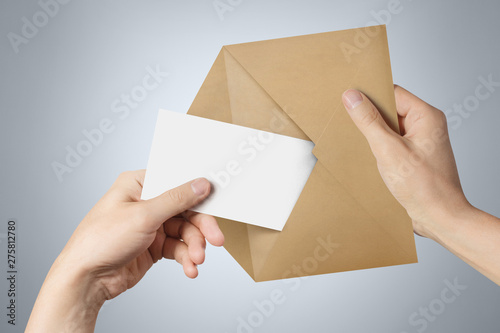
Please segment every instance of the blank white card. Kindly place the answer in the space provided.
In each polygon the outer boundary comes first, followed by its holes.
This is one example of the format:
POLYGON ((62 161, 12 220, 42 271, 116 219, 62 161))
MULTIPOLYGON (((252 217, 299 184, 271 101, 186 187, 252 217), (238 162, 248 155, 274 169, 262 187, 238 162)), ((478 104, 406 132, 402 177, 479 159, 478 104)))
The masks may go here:
POLYGON ((312 153, 314 144, 308 141, 199 117, 160 109, 156 126, 141 199, 147 200, 191 180, 201 177, 207 178, 212 183, 212 192, 208 198, 191 210, 233 220, 281 231, 285 224, 316 162, 316 158, 312 153))

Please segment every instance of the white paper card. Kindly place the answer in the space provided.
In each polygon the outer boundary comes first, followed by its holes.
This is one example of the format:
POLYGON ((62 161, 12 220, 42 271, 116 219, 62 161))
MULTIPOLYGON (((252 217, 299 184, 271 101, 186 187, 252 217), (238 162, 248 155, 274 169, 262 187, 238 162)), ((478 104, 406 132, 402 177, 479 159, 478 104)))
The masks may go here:
POLYGON ((156 126, 141 199, 150 199, 170 189, 199 177, 206 177, 212 183, 212 192, 207 199, 192 210, 232 220, 277 230, 282 230, 316 162, 316 158, 312 153, 314 144, 308 141, 199 117, 160 109, 156 126))

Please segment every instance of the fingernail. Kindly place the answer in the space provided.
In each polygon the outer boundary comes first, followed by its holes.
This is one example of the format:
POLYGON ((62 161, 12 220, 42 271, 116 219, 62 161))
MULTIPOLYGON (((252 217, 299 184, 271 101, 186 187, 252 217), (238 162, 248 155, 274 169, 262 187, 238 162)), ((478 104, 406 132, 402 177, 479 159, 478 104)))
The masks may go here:
POLYGON ((206 179, 202 178, 197 178, 191 185, 192 189, 195 194, 200 196, 201 195, 205 194, 209 186, 209 182, 206 179))
POLYGON ((344 92, 343 97, 344 104, 348 110, 351 110, 359 105, 363 102, 363 98, 361 94, 356 90, 351 89, 344 92))

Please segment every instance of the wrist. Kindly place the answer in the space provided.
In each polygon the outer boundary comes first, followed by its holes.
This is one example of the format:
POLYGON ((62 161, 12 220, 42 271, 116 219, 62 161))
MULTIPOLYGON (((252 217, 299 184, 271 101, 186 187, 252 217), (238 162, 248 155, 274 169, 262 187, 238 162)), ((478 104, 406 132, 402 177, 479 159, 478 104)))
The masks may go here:
POLYGON ((456 232, 457 229, 461 228, 466 221, 470 220, 470 217, 477 213, 477 209, 469 203, 465 197, 456 200, 438 205, 430 206, 425 217, 417 220, 413 220, 413 226, 416 233, 420 235, 431 239, 441 244, 445 243, 448 234, 456 232))
POLYGON ((94 310, 98 311, 107 299, 107 293, 93 272, 86 268, 81 266, 76 262, 75 262, 61 256, 57 258, 47 276, 47 278, 56 281, 61 284, 61 287, 72 291, 72 295, 79 300, 79 304, 90 310, 94 310))
POLYGON ((79 267, 75 263, 67 262, 63 255, 56 259, 45 280, 32 312, 27 328, 26 332, 37 331, 66 332, 93 332, 99 311, 106 299, 106 294, 104 290, 97 279, 93 277, 91 273, 79 267))

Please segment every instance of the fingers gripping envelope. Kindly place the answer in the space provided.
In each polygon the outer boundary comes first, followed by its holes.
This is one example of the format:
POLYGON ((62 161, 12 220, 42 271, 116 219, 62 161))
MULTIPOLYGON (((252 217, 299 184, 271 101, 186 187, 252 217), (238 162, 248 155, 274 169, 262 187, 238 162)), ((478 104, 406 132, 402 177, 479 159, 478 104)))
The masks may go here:
POLYGON ((417 262, 412 225, 406 211, 391 195, 378 172, 376 162, 365 139, 353 123, 342 105, 341 94, 349 88, 360 89, 374 102, 391 128, 399 132, 385 25, 362 28, 226 46, 222 48, 189 110, 188 114, 312 141, 317 161, 282 231, 278 231, 220 218, 217 218, 226 240, 225 248, 255 281, 263 281, 411 263, 417 262))

